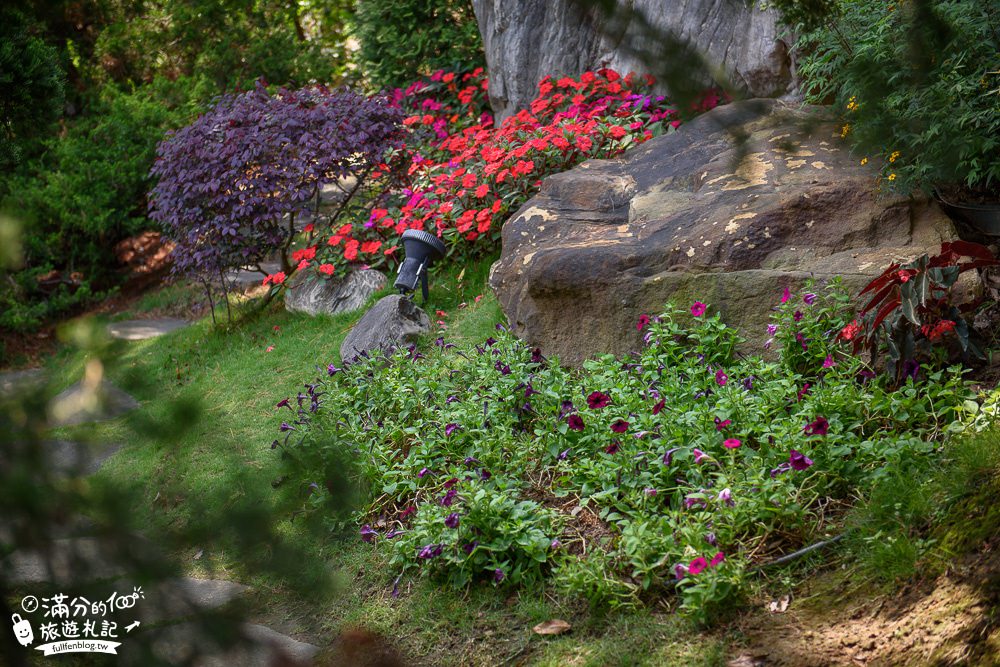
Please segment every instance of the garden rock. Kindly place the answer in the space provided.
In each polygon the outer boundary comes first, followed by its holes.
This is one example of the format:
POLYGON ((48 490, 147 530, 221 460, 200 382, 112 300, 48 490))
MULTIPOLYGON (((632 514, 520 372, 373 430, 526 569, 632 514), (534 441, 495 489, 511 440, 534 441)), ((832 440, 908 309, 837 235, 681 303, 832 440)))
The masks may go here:
POLYGON ((18 371, 8 371, 0 373, 0 397, 11 394, 17 390, 27 388, 38 386, 44 381, 44 377, 42 369, 26 369, 18 371))
POLYGON ((310 315, 325 314, 334 314, 353 311, 363 307, 370 297, 386 285, 388 277, 380 271, 370 269, 350 271, 344 278, 326 278, 314 272, 300 271, 291 279, 285 292, 285 306, 288 311, 305 313, 310 315))
POLYGON ((933 202, 879 192, 876 171, 846 149, 837 126, 822 124, 808 137, 801 136, 801 122, 818 110, 795 108, 773 100, 757 100, 720 107, 681 127, 676 133, 653 139, 616 160, 593 160, 545 180, 539 193, 502 227, 502 255, 491 269, 490 283, 515 331, 530 343, 574 366, 597 353, 623 354, 642 345, 636 323, 640 314, 657 314, 668 300, 686 307, 698 299, 721 311, 724 321, 737 327, 755 350, 764 340, 770 313, 785 286, 796 288, 811 276, 821 281, 840 275, 854 294, 893 261, 939 251, 941 242, 956 238, 954 226, 933 202), (741 162, 734 166, 738 150, 721 124, 730 122, 746 131, 750 138, 741 162))
POLYGON ((108 420, 116 418, 138 407, 139 403, 131 396, 108 381, 101 381, 99 385, 91 388, 82 380, 68 388, 56 396, 49 404, 49 424, 53 427, 61 427, 108 420))
POLYGON ((174 331, 188 325, 187 321, 175 318, 158 318, 160 319, 132 320, 111 323, 107 328, 112 338, 131 341, 151 339, 174 331))
POLYGON ((413 302, 411 298, 400 295, 389 295, 379 300, 357 323, 348 334, 340 348, 341 358, 348 363, 359 355, 377 350, 389 353, 401 344, 415 342, 420 335, 430 330, 430 320, 427 314, 413 302))
MULTIPOLYGON (((576 77, 585 71, 606 66, 621 72, 649 70, 624 48, 625 44, 642 45, 636 41, 638 27, 633 20, 624 33, 610 37, 602 35, 602 26, 574 0, 472 0, 483 39, 489 74, 491 104, 499 119, 504 118, 527 106, 537 93, 538 80, 547 75, 576 77)), ((759 3, 728 0, 633 0, 627 4, 646 16, 654 28, 680 37, 704 55, 711 64, 721 66, 735 83, 744 87, 751 97, 779 97, 794 88, 789 45, 780 37, 776 9, 760 9, 759 3)))

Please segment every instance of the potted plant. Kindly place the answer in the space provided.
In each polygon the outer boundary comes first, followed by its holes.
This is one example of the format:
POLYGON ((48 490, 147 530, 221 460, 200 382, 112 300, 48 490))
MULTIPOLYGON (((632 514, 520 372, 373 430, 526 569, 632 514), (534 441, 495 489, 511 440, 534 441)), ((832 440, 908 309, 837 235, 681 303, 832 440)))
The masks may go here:
POLYGON ((921 190, 935 193, 947 211, 986 233, 1000 235, 1000 65, 1000 0, 913 0, 906 2, 878 2, 866 0, 835 0, 826 4, 821 20, 801 24, 799 71, 806 100, 815 103, 831 102, 842 111, 841 135, 850 143, 862 163, 880 163, 882 182, 889 189, 906 193, 921 190))

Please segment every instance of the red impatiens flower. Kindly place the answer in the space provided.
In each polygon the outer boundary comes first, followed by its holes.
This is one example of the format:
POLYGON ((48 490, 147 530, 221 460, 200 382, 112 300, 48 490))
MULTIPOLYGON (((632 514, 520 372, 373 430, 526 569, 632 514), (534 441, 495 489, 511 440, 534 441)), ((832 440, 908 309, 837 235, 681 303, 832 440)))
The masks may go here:
POLYGON ((587 404, 590 409, 601 409, 607 406, 612 402, 609 396, 599 391, 593 391, 587 398, 587 404))
POLYGON ((318 270, 322 273, 327 275, 331 275, 335 272, 335 267, 331 264, 327 263, 319 265, 318 270))
POLYGON ((841 339, 845 341, 852 341, 862 330, 861 326, 858 324, 857 320, 854 320, 844 327, 840 332, 838 336, 841 339))
POLYGON ((343 255, 346 260, 350 261, 354 261, 358 255, 359 243, 356 239, 351 239, 346 244, 343 255))

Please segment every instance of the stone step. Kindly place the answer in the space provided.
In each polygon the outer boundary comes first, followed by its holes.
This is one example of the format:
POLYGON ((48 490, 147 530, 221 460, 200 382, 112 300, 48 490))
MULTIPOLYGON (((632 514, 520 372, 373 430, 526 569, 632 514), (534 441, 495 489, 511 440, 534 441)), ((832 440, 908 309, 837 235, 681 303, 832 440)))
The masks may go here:
POLYGON ((49 426, 56 427, 78 425, 83 423, 105 421, 114 419, 139 407, 137 400, 105 379, 96 390, 88 388, 81 380, 57 395, 49 404, 49 426))
POLYGON ((189 325, 188 321, 175 318, 158 318, 142 320, 129 320, 112 323, 108 325, 109 334, 115 339, 131 341, 151 339, 171 332, 189 325))
POLYGON ((39 386, 44 380, 44 373, 43 369, 37 368, 22 370, 0 372, 0 397, 13 393, 16 390, 39 386))

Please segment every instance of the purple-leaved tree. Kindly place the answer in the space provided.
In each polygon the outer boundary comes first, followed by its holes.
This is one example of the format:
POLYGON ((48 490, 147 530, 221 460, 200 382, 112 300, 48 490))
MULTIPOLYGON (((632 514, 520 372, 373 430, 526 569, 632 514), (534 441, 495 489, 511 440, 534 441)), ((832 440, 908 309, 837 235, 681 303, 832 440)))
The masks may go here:
POLYGON ((174 272, 199 280, 211 294, 211 283, 219 279, 225 292, 227 270, 245 266, 257 266, 271 254, 280 253, 283 269, 291 273, 288 252, 295 234, 295 215, 307 210, 323 185, 354 177, 353 183, 336 213, 325 223, 332 226, 352 196, 361 189, 369 172, 402 142, 402 111, 378 97, 366 97, 346 89, 332 90, 319 86, 271 94, 260 80, 253 90, 221 98, 215 107, 188 126, 168 135, 160 144, 151 174, 158 180, 150 195, 150 217, 161 224, 167 237, 177 244, 173 254, 174 272))

